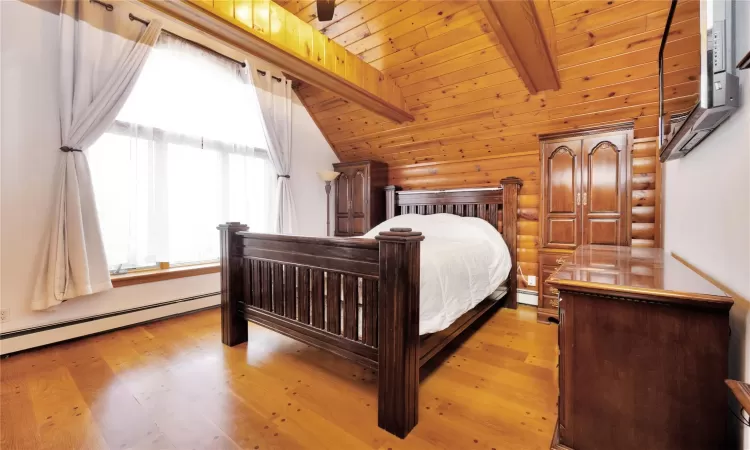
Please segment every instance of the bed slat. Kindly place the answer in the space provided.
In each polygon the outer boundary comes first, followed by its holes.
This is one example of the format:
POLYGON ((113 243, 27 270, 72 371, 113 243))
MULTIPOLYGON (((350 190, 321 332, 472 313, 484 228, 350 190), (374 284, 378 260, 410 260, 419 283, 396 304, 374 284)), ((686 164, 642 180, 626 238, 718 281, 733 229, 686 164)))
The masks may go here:
POLYGON ((347 339, 357 340, 358 334, 358 326, 357 313, 359 296, 358 293, 358 278, 351 275, 344 275, 344 313, 343 334, 347 339))
POLYGON ((284 315, 283 285, 283 265, 275 263, 271 263, 273 292, 272 305, 272 311, 277 314, 284 315))
POLYGON ((498 205, 496 204, 490 204, 489 207, 489 211, 487 220, 497 228, 498 226, 498 205))
POLYGON ((311 295, 312 319, 312 325, 317 328, 323 329, 325 324, 324 315, 324 282, 323 271, 318 269, 311 269, 311 276, 312 280, 311 295))
POLYGON ((253 305, 253 300, 254 298, 252 286, 252 276, 253 272, 252 267, 252 261, 243 259, 241 264, 242 274, 242 279, 244 294, 244 303, 247 305, 253 305))
POLYGON ((339 273, 327 272, 326 283, 326 330, 335 334, 340 334, 341 316, 341 300, 340 296, 341 288, 341 279, 339 273))
POLYGON ((305 324, 310 324, 310 269, 305 267, 298 267, 298 304, 299 320, 305 324))
POLYGON ((272 289, 271 266, 271 262, 261 262, 261 267, 262 287, 261 294, 262 304, 262 308, 267 311, 272 311, 272 289))
POLYGON ((284 272, 284 288, 285 292, 284 296, 285 304, 285 316, 292 319, 296 319, 297 315, 296 295, 297 291, 296 268, 292 265, 285 265, 284 272))
POLYGON ((377 347, 378 299, 378 282, 375 280, 363 279, 362 294, 363 311, 362 324, 362 340, 365 344, 373 347, 377 347))
POLYGON ((261 280, 260 265, 259 261, 253 260, 249 260, 248 264, 251 268, 252 297, 251 302, 252 306, 258 307, 262 307, 261 297, 262 293, 261 280))

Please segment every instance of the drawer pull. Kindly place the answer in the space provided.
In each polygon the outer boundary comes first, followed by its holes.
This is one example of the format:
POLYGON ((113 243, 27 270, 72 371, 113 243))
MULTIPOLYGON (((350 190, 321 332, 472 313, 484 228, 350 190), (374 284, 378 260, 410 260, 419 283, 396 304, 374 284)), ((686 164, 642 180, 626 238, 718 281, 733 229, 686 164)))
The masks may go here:
POLYGON ((550 292, 555 295, 558 295, 559 294, 559 290, 557 288, 551 287, 550 288, 550 292))
POLYGON ((562 264, 565 262, 565 258, 564 257, 560 257, 556 259, 556 263, 561 265, 562 264))
POLYGON ((556 308, 559 307, 559 303, 557 299, 553 299, 555 300, 550 300, 550 304, 551 306, 556 308))

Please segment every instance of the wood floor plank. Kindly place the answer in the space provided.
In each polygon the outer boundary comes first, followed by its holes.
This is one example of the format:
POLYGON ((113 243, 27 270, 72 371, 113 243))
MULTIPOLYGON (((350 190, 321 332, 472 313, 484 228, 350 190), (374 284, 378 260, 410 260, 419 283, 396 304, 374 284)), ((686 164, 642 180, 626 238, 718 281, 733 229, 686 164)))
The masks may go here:
POLYGON ((419 401, 420 424, 402 441, 377 427, 377 374, 341 358, 257 326, 250 324, 248 343, 229 348, 220 343, 220 312, 209 311, 123 330, 16 355, 3 360, 0 397, 0 444, 3 449, 194 449, 458 449, 547 449, 556 417, 557 388, 554 381, 557 327, 536 323, 535 309, 522 307, 517 310, 500 310, 483 326, 440 354, 444 362, 424 369, 419 401))
POLYGON ((145 411, 122 381, 118 378, 109 365, 100 355, 94 340, 78 343, 67 352, 64 363, 93 416, 104 438, 112 449, 126 448, 153 449, 172 447, 154 421, 149 419, 145 411))
POLYGON ((92 414, 69 372, 65 366, 61 365, 54 369, 27 376, 29 391, 40 439, 38 449, 109 449, 92 414))
POLYGON ((22 376, 14 379, 8 379, 0 382, 0 449, 15 450, 37 448, 41 446, 40 439, 33 410, 33 406, 26 381, 22 376))

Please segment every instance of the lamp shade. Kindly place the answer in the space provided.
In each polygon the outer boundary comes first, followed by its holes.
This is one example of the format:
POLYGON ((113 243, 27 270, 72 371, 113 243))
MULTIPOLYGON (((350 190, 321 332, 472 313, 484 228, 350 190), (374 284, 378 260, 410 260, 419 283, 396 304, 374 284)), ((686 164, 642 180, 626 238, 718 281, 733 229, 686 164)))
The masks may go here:
POLYGON ((338 177, 340 173, 339 172, 331 171, 318 171, 317 173, 321 180, 330 182, 334 180, 338 177))

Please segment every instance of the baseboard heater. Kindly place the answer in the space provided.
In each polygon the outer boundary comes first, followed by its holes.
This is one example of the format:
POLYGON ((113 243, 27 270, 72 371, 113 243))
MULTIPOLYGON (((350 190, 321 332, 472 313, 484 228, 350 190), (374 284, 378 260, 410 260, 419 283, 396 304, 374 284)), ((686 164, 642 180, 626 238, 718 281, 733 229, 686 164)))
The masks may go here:
MULTIPOLYGON (((28 336, 83 324, 150 310, 167 307, 219 296, 221 292, 213 292, 194 296, 178 299, 107 313, 76 319, 0 333, 0 342, 24 336, 28 336)), ((217 303, 162 316, 140 320, 107 329, 74 335, 68 338, 54 339, 50 342, 27 346, 18 350, 11 350, 7 352, 2 347, 0 350, 4 356, 28 349, 62 342, 83 337, 90 336, 167 319, 218 307, 217 303)))

